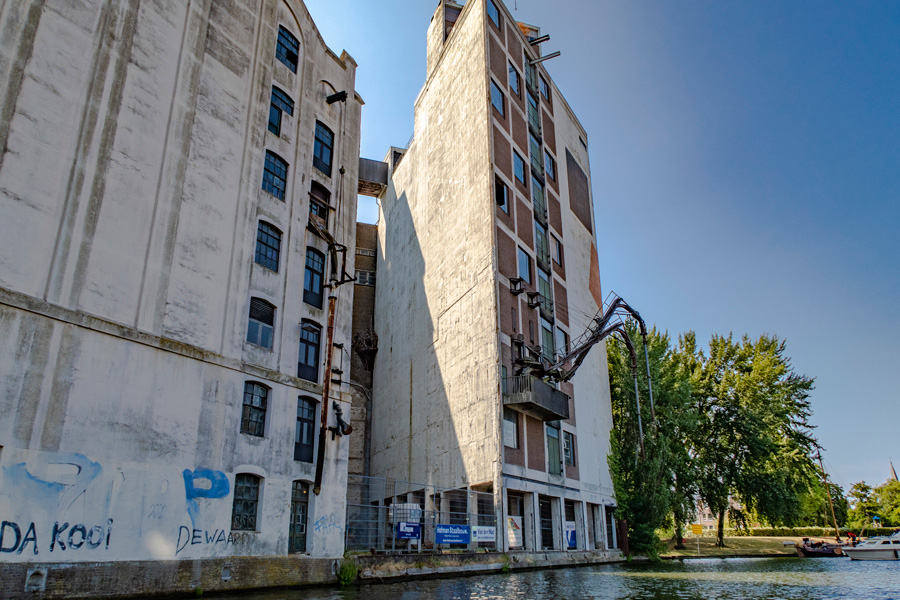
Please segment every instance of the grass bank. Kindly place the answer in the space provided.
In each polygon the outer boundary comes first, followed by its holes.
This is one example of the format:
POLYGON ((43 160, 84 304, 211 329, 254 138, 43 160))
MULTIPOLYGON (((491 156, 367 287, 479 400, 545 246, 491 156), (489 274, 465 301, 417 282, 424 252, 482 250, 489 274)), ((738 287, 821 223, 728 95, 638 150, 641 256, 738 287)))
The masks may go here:
POLYGON ((675 543, 672 539, 666 541, 666 549, 661 553, 660 557, 687 557, 706 556, 710 557, 796 555, 793 543, 801 540, 797 537, 724 537, 726 548, 715 548, 716 537, 701 537, 698 550, 698 542, 695 536, 685 538, 685 549, 679 550, 674 549, 675 543), (786 545, 787 541, 791 545, 786 545))

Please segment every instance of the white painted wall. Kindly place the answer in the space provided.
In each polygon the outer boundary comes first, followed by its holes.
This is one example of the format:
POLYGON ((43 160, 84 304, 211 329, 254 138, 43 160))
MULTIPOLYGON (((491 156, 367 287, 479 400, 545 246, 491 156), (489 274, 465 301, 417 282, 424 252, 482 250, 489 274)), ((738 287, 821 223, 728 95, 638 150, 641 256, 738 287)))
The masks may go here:
MULTIPOLYGON (((322 396, 321 384, 296 379, 301 318, 326 326, 326 313, 302 302, 306 247, 327 248, 307 227, 309 182, 317 180, 332 192, 331 232, 349 249, 346 271, 353 274, 361 99, 355 92, 355 61, 328 50, 301 0, 168 3, 86 0, 57 3, 11 0, 0 11, 0 220, 0 412, 0 521, 19 525, 23 538, 33 522, 39 552, 0 552, 0 561, 86 561, 286 553, 291 480, 313 481, 312 465, 292 460, 298 395, 322 396), (229 533, 234 474, 251 471, 265 477, 258 532, 242 535, 240 544, 190 544, 178 551, 181 527, 229 533), (272 388, 265 438, 239 433, 244 381, 258 381, 272 388), (50 534, 55 522, 103 526, 112 517, 110 543, 49 552, 50 534), (245 343, 250 296, 264 297, 277 307, 272 351, 245 343), (280 266, 277 274, 254 263, 258 219, 263 218, 283 231, 280 266), (277 153, 289 163, 285 202, 260 189, 266 148, 277 153), (183 474, 209 468, 221 497, 201 499, 200 517, 185 512, 191 493, 183 474), (311 167, 316 120, 336 133, 331 177, 311 167), (280 138, 266 130, 273 82, 295 99, 294 115, 283 119, 280 138), (296 75, 274 58, 279 24, 300 39, 299 66, 296 75), (346 89, 349 100, 328 105, 325 96, 346 89)), ((342 555, 348 440, 327 438, 324 491, 310 503, 310 555, 334 557, 342 555)), ((353 285, 339 287, 335 341, 350 349, 353 285)), ((349 418, 348 386, 337 385, 332 394, 349 418)), ((15 536, 0 523, 6 548, 15 536)))

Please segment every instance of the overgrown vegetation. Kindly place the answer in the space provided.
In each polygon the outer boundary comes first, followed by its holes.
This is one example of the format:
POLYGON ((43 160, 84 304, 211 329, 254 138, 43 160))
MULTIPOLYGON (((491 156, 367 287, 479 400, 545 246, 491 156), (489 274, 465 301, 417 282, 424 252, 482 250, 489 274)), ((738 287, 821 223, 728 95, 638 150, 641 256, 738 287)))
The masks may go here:
POLYGON ((355 560, 346 558, 341 561, 336 575, 338 582, 341 586, 348 586, 352 584, 357 580, 359 573, 359 567, 355 560))

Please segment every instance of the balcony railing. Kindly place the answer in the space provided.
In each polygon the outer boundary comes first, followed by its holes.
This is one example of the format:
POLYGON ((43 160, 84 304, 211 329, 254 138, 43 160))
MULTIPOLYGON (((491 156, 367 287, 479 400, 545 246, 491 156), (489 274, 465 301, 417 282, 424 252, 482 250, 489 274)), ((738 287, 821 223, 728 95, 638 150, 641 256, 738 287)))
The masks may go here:
POLYGON ((505 391, 503 395, 503 405, 511 405, 544 421, 551 421, 569 419, 568 396, 541 380, 529 375, 521 375, 505 378, 505 391))

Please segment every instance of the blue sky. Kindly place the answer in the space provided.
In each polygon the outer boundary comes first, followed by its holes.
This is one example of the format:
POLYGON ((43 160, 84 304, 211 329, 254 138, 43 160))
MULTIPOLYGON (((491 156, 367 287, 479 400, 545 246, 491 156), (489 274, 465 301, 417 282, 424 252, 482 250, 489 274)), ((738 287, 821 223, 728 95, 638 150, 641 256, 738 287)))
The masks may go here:
MULTIPOLYGON (((673 334, 693 329, 703 343, 714 333, 775 334, 785 339, 796 371, 816 378, 813 420, 831 476, 846 489, 860 479, 876 485, 887 479, 889 456, 900 466, 900 395, 894 382, 900 367, 900 262, 896 232, 900 221, 900 2, 677 1, 508 0, 515 19, 537 25, 551 36, 543 51, 561 50, 562 56, 547 62, 548 70, 588 132, 601 273, 605 291, 614 290, 641 311, 646 320, 673 334)), ((404 145, 413 132, 413 102, 425 79, 425 33, 437 1, 307 0, 308 7, 327 44, 339 53, 344 48, 358 61, 357 88, 364 100, 361 155, 380 160, 390 145, 404 145)), ((360 220, 375 222, 374 202, 362 198, 360 220)))

